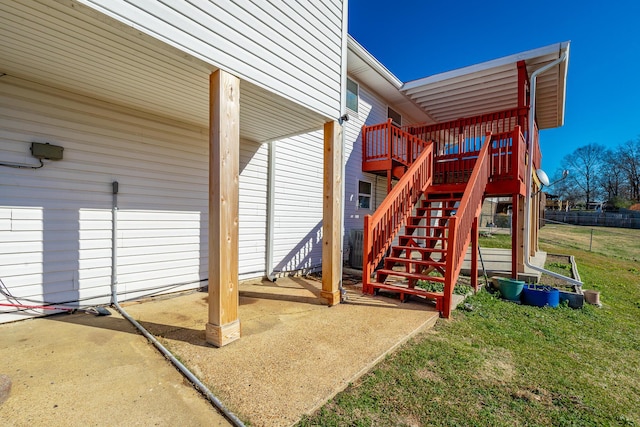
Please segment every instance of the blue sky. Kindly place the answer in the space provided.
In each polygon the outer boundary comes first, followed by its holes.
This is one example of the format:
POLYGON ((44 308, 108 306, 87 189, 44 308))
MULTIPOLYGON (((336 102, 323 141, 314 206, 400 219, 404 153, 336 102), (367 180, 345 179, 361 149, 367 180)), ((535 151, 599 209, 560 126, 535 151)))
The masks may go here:
POLYGON ((349 0, 349 33, 402 81, 408 81, 563 41, 571 41, 567 88, 565 124, 562 128, 541 131, 541 147, 543 155, 543 168, 551 177, 560 167, 562 158, 581 146, 596 142, 609 148, 640 137, 640 0, 620 0, 598 1, 590 0, 484 1, 413 1, 349 0))

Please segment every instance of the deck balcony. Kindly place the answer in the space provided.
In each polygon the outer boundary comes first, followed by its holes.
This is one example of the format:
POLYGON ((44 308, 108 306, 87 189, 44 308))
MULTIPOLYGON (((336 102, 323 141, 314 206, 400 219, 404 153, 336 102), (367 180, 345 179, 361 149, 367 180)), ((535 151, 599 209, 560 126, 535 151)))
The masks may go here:
POLYGON ((534 135, 531 155, 527 151, 526 139, 527 119, 526 109, 513 109, 504 111, 432 125, 410 125, 400 128, 389 122, 363 127, 362 134, 362 170, 387 177, 390 190, 392 180, 401 178, 408 168, 428 145, 433 144, 433 185, 445 191, 457 191, 464 188, 473 170, 487 132, 492 134, 489 150, 490 174, 485 196, 525 194, 525 164, 532 157, 534 168, 539 168, 541 160, 537 128, 534 135))

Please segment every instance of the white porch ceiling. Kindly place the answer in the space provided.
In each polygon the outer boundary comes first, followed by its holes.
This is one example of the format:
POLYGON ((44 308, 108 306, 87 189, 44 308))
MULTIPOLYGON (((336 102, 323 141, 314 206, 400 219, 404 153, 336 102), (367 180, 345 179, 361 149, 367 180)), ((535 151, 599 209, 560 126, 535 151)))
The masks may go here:
MULTIPOLYGON (((420 107, 436 122, 444 122, 491 112, 506 110, 517 107, 518 61, 525 61, 529 75, 536 70, 557 59, 566 51, 568 56, 569 42, 564 42, 455 70, 404 83, 401 91, 420 107)), ((566 87, 567 60, 538 76, 536 95, 536 117, 540 129, 559 127, 563 125, 566 87)))
MULTIPOLYGON (((209 75, 216 68, 74 1, 28 0, 0 0, 0 73, 67 90, 145 112, 199 126, 208 127, 209 115, 209 75)), ((327 119, 291 101, 243 80, 240 89, 240 135, 243 140, 263 142, 320 128, 327 119)))

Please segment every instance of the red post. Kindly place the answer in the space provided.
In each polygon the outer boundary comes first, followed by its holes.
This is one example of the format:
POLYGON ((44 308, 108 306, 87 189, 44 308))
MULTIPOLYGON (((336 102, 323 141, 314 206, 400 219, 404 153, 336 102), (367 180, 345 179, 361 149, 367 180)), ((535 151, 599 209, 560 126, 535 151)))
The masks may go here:
POLYGON ((475 217, 473 221, 471 233, 471 244, 472 248, 471 267, 470 271, 471 275, 471 285, 476 293, 478 290, 478 252, 479 248, 478 246, 479 234, 478 217, 475 217))
POLYGON ((388 160, 392 160, 393 157, 392 152, 393 154, 392 147, 392 119, 388 119, 387 124, 387 138, 388 150, 387 152, 388 156, 388 160))
POLYGON ((445 272, 444 296, 443 300, 442 315, 445 318, 449 318, 451 313, 452 298, 453 290, 455 283, 453 283, 456 259, 456 247, 457 243, 456 239, 457 221, 458 217, 451 217, 449 220, 447 246, 447 256, 445 272))
POLYGON ((372 253, 371 245, 372 245, 371 215, 365 215, 364 220, 363 247, 363 272, 362 283, 363 287, 362 289, 364 294, 371 294, 370 287, 370 260, 372 253))
POLYGON ((512 155, 510 159, 513 170, 513 180, 519 180, 520 174, 520 168, 525 166, 520 164, 520 152, 523 148, 520 143, 521 141, 520 135, 521 133, 521 126, 516 126, 513 131, 512 136, 512 155))
POLYGON ((361 139, 362 151, 362 158, 363 162, 367 160, 366 152, 367 136, 367 126, 363 124, 362 129, 362 135, 361 139))

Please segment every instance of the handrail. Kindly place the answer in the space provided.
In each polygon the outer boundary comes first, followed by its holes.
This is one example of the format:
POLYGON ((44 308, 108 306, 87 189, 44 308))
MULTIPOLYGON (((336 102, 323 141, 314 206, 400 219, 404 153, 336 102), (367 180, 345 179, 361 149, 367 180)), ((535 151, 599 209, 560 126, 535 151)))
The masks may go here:
POLYGON ((372 293, 371 282, 371 275, 391 245, 395 237, 412 211, 415 205, 432 181, 433 171, 433 151, 431 142, 425 144, 416 160, 410 167, 389 193, 373 215, 366 215, 364 219, 363 266, 363 293, 372 293))
POLYGON ((491 132, 487 132, 483 145, 470 178, 467 184, 458 208, 455 215, 449 219, 447 246, 447 255, 445 272, 446 276, 444 292, 443 317, 448 318, 450 315, 453 290, 461 269, 466 251, 470 241, 470 235, 475 218, 479 215, 482 205, 483 196, 490 177, 490 159, 489 155, 491 132))
POLYGON ((386 122, 368 126, 363 126, 362 131, 362 156, 363 164, 370 161, 393 160, 400 162, 406 166, 410 166, 418 157, 428 143, 417 136, 407 132, 393 124, 391 118, 386 122))
POLYGON ((478 144, 486 132, 494 134, 510 132, 518 125, 527 130, 528 117, 526 109, 513 108, 506 110, 489 113, 433 124, 414 124, 403 126, 403 130, 424 140, 431 140, 437 143, 434 151, 436 156, 477 151, 482 147, 478 144))

